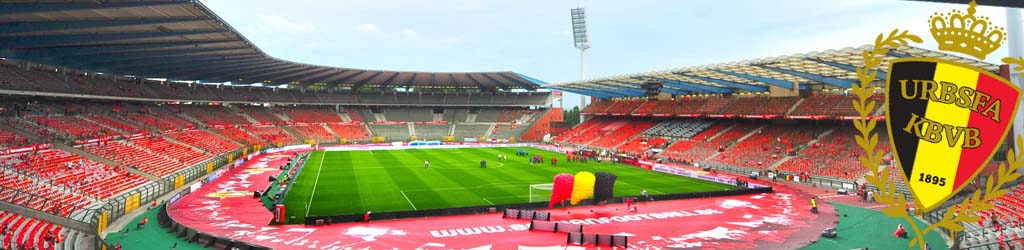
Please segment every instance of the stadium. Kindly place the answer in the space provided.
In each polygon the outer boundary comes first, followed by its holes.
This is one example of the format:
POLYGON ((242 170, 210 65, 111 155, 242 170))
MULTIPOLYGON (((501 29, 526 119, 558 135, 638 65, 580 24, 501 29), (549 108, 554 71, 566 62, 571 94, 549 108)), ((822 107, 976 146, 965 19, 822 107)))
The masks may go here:
MULTIPOLYGON (((901 249, 905 248, 952 249, 1024 249, 1024 192, 1019 179, 1001 180, 1015 141, 1007 138, 974 181, 933 210, 922 212, 898 167, 885 125, 877 127, 878 168, 864 169, 857 122, 886 120, 885 72, 891 64, 907 58, 938 58, 1008 79, 1016 72, 1013 66, 924 46, 900 46, 878 56, 866 99, 877 103, 862 111, 851 105, 868 45, 726 61, 613 76, 583 77, 584 52, 590 48, 586 15, 581 6, 571 10, 572 35, 580 56, 580 79, 552 84, 526 73, 509 71, 439 72, 335 67, 274 58, 206 5, 196 0, 106 1, 1 1, 0 11, 0 249, 676 249, 901 249), (947 211, 972 211, 971 206, 993 208, 974 213, 981 220, 955 223, 964 230, 955 234, 939 230, 896 238, 906 221, 886 215, 885 209, 904 211, 917 227, 946 223, 947 211), (1007 194, 985 204, 962 203, 997 178, 1007 194), (873 193, 895 189, 904 203, 891 206, 877 202, 873 193), (884 174, 893 187, 867 185, 865 174, 884 174), (578 95, 582 99, 576 109, 562 107, 578 95)), ((1011 46, 1020 45, 1020 5, 1007 1, 978 1, 987 10, 1006 11, 1011 46)), ((966 8, 967 0, 949 4, 915 3, 932 9, 966 8)), ((363 31, 380 33, 376 27, 360 26, 363 31)))

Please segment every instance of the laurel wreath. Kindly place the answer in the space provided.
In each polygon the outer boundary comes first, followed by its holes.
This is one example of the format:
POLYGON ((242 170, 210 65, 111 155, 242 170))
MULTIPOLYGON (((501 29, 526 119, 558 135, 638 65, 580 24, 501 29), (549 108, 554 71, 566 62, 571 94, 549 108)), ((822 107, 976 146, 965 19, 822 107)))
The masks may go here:
MULTIPOLYGON (((871 83, 876 78, 878 71, 873 69, 880 65, 882 61, 881 55, 887 54, 889 50, 896 49, 911 42, 922 43, 921 38, 906 31, 900 32, 896 28, 886 36, 879 34, 876 39, 872 51, 865 50, 862 55, 865 66, 856 68, 859 81, 851 87, 856 96, 852 103, 860 117, 853 122, 860 134, 855 136, 856 142, 866 152, 859 159, 869 174, 864 175, 867 182, 880 189, 874 195, 875 200, 887 206, 881 210, 887 216, 905 219, 915 232, 915 237, 907 245, 911 247, 917 245, 924 250, 923 238, 925 233, 937 228, 946 228, 950 233, 952 239, 956 232, 965 230, 960 223, 972 223, 980 220, 976 213, 994 207, 993 201, 1007 193, 1001 186, 1021 176, 1015 170, 1024 166, 1024 153, 1018 155, 1012 149, 1007 154, 1008 163, 1000 163, 997 178, 989 178, 984 189, 976 191, 969 199, 965 199, 960 205, 961 209, 948 209, 941 220, 928 226, 921 230, 911 216, 902 207, 906 202, 905 196, 898 194, 895 187, 896 183, 889 178, 889 168, 883 168, 882 172, 877 171, 885 152, 877 149, 878 137, 874 130, 877 125, 877 120, 869 119, 869 114, 875 110, 876 102, 870 98, 873 94, 871 83)), ((1003 58, 1004 62, 1017 65, 1016 70, 1024 70, 1024 57, 1019 58, 1003 58)), ((1016 149, 1024 148, 1024 137, 1018 135, 1016 139, 1016 149)))

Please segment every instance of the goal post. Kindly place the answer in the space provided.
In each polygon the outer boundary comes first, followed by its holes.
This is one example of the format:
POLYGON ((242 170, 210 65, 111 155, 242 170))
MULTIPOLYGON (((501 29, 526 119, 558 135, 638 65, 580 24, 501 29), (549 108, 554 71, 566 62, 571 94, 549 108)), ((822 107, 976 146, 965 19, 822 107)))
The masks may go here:
POLYGON ((551 195, 553 188, 553 183, 548 183, 546 184, 533 184, 529 186, 529 202, 535 202, 546 201, 550 200, 551 195))

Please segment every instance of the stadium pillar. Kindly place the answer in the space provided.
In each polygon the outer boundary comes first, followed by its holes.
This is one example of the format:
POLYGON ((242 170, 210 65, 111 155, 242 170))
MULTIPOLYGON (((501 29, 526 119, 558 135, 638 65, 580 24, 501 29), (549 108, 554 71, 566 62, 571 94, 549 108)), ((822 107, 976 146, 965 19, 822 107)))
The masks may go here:
MULTIPOLYGON (((1021 10, 1018 8, 1008 8, 1006 10, 1007 25, 1006 25, 1008 52, 1008 56, 1014 58, 1018 58, 1024 55, 1024 30, 1022 30, 1022 25, 1021 10)), ((1024 112, 1017 112, 1013 125, 1013 136, 1024 136, 1024 112)), ((1021 72, 1013 69, 1014 67, 1010 67, 1010 79, 1012 83, 1024 89, 1024 79, 1020 76, 1021 72)), ((1011 138, 1010 143, 1011 149, 1014 145, 1015 138, 1011 138)), ((1018 108, 1020 111, 1024 106, 1023 101, 1018 108)))

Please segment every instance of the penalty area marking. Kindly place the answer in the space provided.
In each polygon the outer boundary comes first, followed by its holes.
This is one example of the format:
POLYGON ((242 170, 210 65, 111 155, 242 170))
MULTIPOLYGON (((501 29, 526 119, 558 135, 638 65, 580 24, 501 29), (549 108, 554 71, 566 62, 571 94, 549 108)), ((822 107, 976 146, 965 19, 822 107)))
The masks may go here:
POLYGON ((418 210, 408 197, 404 192, 405 191, 400 191, 407 201, 413 208, 414 210, 418 210))
POLYGON ((315 178, 313 186, 313 190, 311 191, 310 198, 309 202, 306 205, 306 211, 305 216, 309 217, 308 216, 308 215, 311 205, 313 199, 315 194, 316 188, 322 168, 324 160, 326 153, 326 151, 322 151, 322 156, 319 165, 316 177, 315 178))

